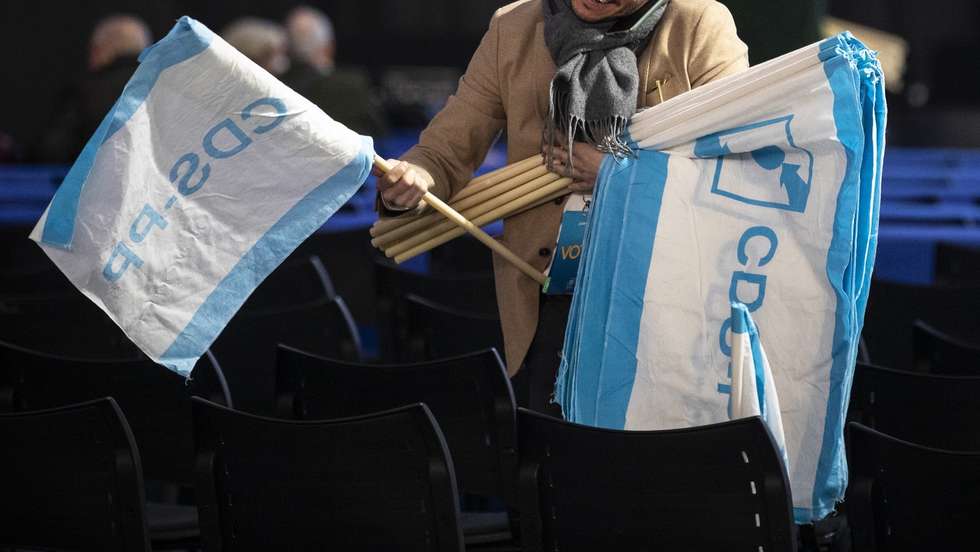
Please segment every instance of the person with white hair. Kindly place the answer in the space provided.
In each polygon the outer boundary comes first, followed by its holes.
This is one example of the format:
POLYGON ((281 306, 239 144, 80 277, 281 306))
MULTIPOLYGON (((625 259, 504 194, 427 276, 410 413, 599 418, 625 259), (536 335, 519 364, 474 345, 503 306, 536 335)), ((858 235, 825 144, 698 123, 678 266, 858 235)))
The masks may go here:
POLYGON ((330 116, 361 134, 379 137, 385 133, 386 125, 380 104, 375 98, 375 94, 365 71, 350 67, 337 67, 335 63, 336 44, 333 23, 322 11, 309 6, 301 6, 288 13, 285 22, 291 58, 291 68, 282 78, 285 83, 314 103, 330 116))
POLYGON ((137 16, 126 14, 113 14, 98 21, 89 39, 88 46, 87 67, 88 71, 80 81, 67 90, 59 104, 64 106, 55 122, 43 136, 37 152, 38 160, 43 162, 66 163, 74 160, 113 105, 139 64, 138 56, 152 41, 152 35, 146 23, 137 16))
POLYGON ((251 17, 244 17, 231 22, 221 33, 222 38, 257 64, 276 76, 282 75, 289 69, 290 63, 287 53, 287 35, 281 26, 274 22, 259 18, 251 17))
POLYGON ((136 57, 151 43, 151 34, 145 22, 135 16, 118 14, 103 18, 95 28, 90 39, 88 62, 90 71, 97 71, 112 64, 120 59, 131 59, 136 57))
POLYGON ((301 6, 288 13, 285 24, 289 39, 291 54, 294 60, 307 64, 319 72, 325 74, 333 70, 335 62, 334 58, 336 48, 334 28, 331 20, 323 12, 308 6, 301 6))

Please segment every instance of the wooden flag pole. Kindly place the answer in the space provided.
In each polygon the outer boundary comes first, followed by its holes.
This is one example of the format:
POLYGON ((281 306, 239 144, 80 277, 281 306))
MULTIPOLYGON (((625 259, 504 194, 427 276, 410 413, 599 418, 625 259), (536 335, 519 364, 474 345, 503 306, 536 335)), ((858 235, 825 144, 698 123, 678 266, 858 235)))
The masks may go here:
MULTIPOLYGON (((547 278, 543 273, 537 270, 494 239, 481 229, 466 219, 444 202, 430 192, 426 192, 422 199, 429 205, 477 239, 496 253, 516 266, 520 270, 543 286, 547 283, 547 278)), ((387 161, 376 155, 374 161, 374 165, 383 172, 388 172, 391 168, 387 161)))

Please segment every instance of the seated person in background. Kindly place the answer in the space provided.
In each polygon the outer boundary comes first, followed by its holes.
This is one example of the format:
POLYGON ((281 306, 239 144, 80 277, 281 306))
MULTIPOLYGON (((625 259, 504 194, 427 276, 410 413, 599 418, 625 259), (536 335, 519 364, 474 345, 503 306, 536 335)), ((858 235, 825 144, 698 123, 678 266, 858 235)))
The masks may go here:
POLYGON ((81 81, 69 90, 60 104, 65 106, 55 123, 43 137, 38 153, 41 162, 68 163, 75 159, 117 99, 137 67, 139 53, 151 43, 152 37, 147 25, 140 19, 131 15, 112 15, 101 20, 96 26, 90 38, 88 57, 88 72, 81 81))
POLYGON ((286 33, 280 25, 268 20, 251 17, 244 17, 234 21, 224 28, 220 35, 223 39, 250 59, 273 75, 280 78, 290 68, 290 61, 287 54, 287 42, 286 33))
POLYGON ((285 21, 292 60, 291 68, 282 78, 286 84, 318 106, 331 117, 359 133, 378 138, 386 132, 386 125, 380 104, 375 97, 368 78, 363 71, 351 68, 337 68, 335 64, 336 43, 332 23, 326 15, 313 7, 301 6, 290 12, 285 21))

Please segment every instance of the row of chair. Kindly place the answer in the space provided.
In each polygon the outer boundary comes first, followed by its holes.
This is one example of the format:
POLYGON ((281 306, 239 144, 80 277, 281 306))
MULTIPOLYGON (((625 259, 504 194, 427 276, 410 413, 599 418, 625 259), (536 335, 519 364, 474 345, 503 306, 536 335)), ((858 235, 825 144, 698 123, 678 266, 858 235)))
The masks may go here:
POLYGON ((844 506, 855 550, 970 550, 974 532, 972 520, 980 513, 980 405, 976 398, 980 392, 980 375, 945 375, 913 372, 858 364, 851 389, 847 434, 850 481, 844 506))
POLYGON ((930 370, 939 371, 962 370, 958 362, 944 363, 937 359, 930 359, 932 345, 928 343, 929 338, 941 337, 939 341, 954 341, 964 344, 980 345, 980 290, 980 280, 969 287, 915 286, 877 280, 873 280, 864 317, 863 338, 872 363, 899 369, 914 369, 925 362, 935 364, 930 370))
MULTIPOLYGON (((196 484, 202 535, 207 549, 252 550, 274 534, 282 549, 303 549, 293 537, 307 543, 343 543, 342 549, 377 549, 373 538, 397 542, 411 532, 383 530, 418 517, 418 495, 405 488, 425 489, 428 497, 449 495, 451 500, 441 506, 425 506, 426 513, 442 512, 399 549, 443 550, 451 532, 440 532, 455 513, 456 474, 460 491, 498 496, 519 510, 523 549, 595 550, 601 542, 616 542, 627 548, 684 542, 687 550, 713 549, 721 542, 744 542, 770 550, 792 550, 791 513, 784 471, 766 428, 756 419, 688 430, 629 433, 586 428, 526 412, 515 414, 513 396, 498 356, 492 350, 438 363, 373 367, 335 361, 280 347, 276 389, 280 419, 244 414, 205 400, 191 399, 197 440, 196 484), (415 510, 398 501, 401 496, 415 496, 415 510), (408 468, 423 457, 429 455, 425 470, 408 468), (436 441, 446 448, 445 464, 437 458, 436 441), (416 409, 401 407, 423 401, 432 411, 416 409), (368 480, 354 478, 350 470, 360 471, 368 480), (370 538, 355 537, 372 527, 370 538), (419 439, 415 446, 406 444, 413 434, 419 439), (702 532, 706 522, 718 530, 702 532), (428 487, 419 482, 429 476, 428 487)), ((133 411, 134 435, 144 459, 153 453, 138 430, 133 411)), ((482 535, 470 531, 467 547, 472 548, 482 535)), ((30 370, 33 378, 42 378, 44 370, 30 370)), ((23 397, 16 384, 13 395, 23 397)))

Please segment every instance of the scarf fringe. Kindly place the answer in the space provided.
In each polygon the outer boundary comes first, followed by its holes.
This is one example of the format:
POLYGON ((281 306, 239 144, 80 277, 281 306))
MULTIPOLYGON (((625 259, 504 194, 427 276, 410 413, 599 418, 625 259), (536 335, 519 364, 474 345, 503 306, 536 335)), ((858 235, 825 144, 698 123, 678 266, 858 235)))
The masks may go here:
POLYGON ((568 114, 568 98, 566 94, 556 90, 551 84, 549 112, 542 137, 546 166, 554 173, 554 157, 549 146, 557 143, 556 138, 561 134, 566 141, 565 148, 570 153, 564 176, 571 176, 573 169, 573 162, 571 155, 576 137, 580 136, 587 143, 604 153, 610 154, 619 159, 635 156, 635 152, 629 146, 624 138, 630 118, 620 116, 613 116, 592 120, 587 120, 568 114))

